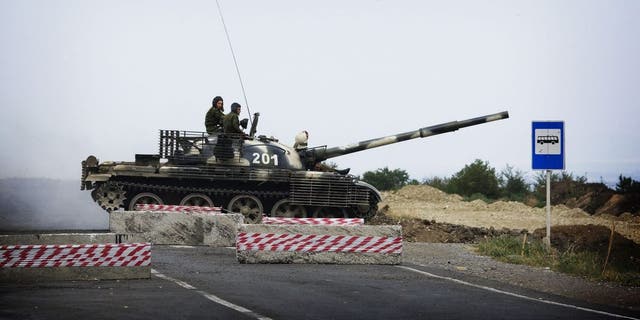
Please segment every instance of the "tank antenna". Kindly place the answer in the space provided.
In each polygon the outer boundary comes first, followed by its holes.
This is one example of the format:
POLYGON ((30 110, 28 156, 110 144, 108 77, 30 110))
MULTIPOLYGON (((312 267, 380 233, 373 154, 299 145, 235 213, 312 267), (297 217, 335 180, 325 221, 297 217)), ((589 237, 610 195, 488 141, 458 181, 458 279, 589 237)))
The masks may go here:
POLYGON ((249 120, 252 125, 252 120, 248 102, 245 90, 239 69, 235 53, 233 49, 229 34, 225 23, 220 5, 218 0, 216 0, 218 10, 223 26, 226 36, 230 50, 232 54, 233 59, 236 70, 241 87, 245 103, 246 108, 249 115, 249 120))

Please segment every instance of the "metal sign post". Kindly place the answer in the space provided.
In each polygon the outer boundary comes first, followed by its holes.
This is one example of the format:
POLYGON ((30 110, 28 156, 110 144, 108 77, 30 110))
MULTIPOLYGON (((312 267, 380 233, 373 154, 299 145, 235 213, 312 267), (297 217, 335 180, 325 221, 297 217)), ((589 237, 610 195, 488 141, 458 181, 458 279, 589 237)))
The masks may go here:
POLYGON ((551 185, 550 187, 551 181, 551 170, 546 170, 546 234, 545 243, 548 251, 549 249, 550 251, 551 245, 550 241, 551 225, 551 199, 550 195, 551 185))
POLYGON ((532 124, 532 170, 546 170, 546 234, 545 243, 548 249, 552 248, 550 241, 551 237, 550 233, 551 223, 551 198, 550 193, 551 185, 551 170, 565 170, 564 135, 564 121, 534 121, 532 124))

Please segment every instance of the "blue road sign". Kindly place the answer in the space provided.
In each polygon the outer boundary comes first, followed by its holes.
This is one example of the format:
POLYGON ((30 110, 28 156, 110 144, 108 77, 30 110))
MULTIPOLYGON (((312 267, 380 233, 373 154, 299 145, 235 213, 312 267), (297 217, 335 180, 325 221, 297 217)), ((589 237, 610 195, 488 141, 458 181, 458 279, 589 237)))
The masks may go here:
POLYGON ((564 121, 532 121, 532 169, 537 170, 565 170, 564 135, 564 121))

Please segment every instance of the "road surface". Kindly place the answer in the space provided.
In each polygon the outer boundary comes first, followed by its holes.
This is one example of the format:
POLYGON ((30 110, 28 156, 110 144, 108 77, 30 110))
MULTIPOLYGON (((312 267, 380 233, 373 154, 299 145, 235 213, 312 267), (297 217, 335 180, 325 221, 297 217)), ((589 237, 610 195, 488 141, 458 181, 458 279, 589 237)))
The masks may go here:
POLYGON ((15 319, 31 318, 36 319, 86 318, 113 319, 377 319, 640 319, 640 315, 631 311, 595 305, 476 278, 465 278, 444 269, 408 264, 400 266, 370 265, 244 265, 237 262, 233 248, 186 247, 180 246, 154 246, 152 261, 153 274, 151 279, 110 281, 90 281, 48 282, 36 284, 0 283, 0 318, 15 319))

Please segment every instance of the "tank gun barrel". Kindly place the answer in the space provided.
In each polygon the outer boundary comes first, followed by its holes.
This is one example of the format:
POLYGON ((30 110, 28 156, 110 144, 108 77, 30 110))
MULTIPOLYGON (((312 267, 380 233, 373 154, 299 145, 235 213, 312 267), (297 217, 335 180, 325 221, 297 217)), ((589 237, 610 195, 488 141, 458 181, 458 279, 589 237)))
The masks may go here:
POLYGON ((306 160, 308 166, 331 158, 356 152, 383 146, 408 140, 427 137, 457 130, 461 128, 472 126, 494 121, 508 118, 509 115, 507 111, 497 113, 459 121, 454 121, 435 125, 421 128, 417 130, 364 141, 344 146, 327 148, 314 148, 306 150, 303 156, 306 160))

